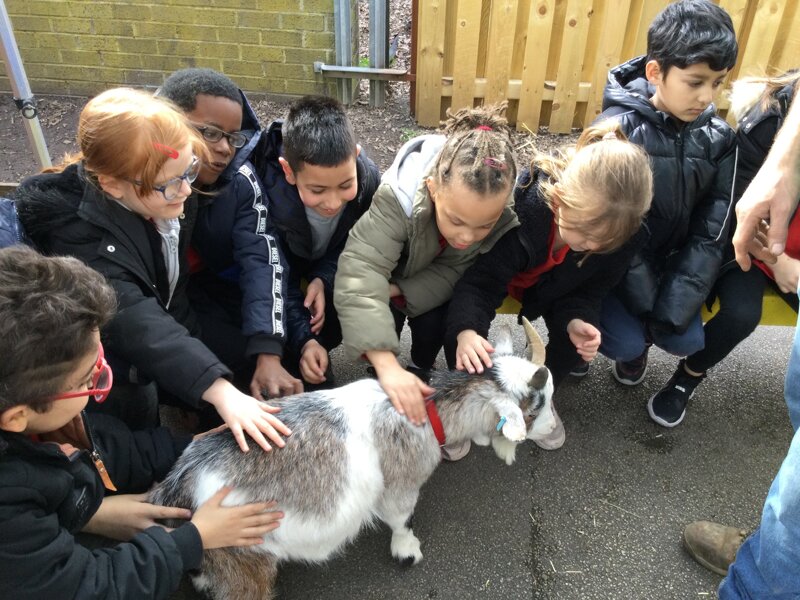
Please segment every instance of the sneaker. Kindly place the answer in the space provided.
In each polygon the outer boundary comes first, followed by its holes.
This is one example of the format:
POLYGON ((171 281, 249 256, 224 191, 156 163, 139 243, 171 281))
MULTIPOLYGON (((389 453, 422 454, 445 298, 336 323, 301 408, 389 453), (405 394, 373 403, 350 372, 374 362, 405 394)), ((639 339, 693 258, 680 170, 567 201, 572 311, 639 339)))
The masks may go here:
POLYGON ((747 535, 744 530, 707 521, 696 521, 686 526, 683 532, 683 544, 688 553, 702 566, 722 576, 726 576, 739 548, 747 535))
POLYGON ((624 385, 633 386, 638 385, 644 378, 646 374, 648 365, 648 354, 650 346, 648 345, 642 355, 630 361, 614 361, 612 369, 612 373, 615 379, 624 385))
POLYGON ((688 402, 693 395, 697 386, 705 377, 705 373, 701 376, 693 376, 687 373, 684 368, 685 360, 681 360, 675 372, 665 386, 649 399, 647 407, 651 419, 660 425, 671 428, 680 424, 685 416, 688 402))
POLYGON ((452 462, 460 460, 468 454, 471 447, 471 440, 468 439, 461 442, 450 444, 445 444, 441 449, 441 453, 443 460, 452 462))
POLYGON ((580 378, 584 377, 589 374, 590 366, 590 362, 582 361, 570 371, 569 375, 580 378))

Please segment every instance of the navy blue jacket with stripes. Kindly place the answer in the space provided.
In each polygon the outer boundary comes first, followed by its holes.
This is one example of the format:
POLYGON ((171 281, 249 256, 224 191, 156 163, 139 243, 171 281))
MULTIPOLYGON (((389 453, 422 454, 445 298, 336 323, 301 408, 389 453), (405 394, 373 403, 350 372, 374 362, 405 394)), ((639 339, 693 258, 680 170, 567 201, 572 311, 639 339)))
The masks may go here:
POLYGON ((198 214, 191 243, 206 266, 218 277, 239 286, 242 298, 241 309, 242 331, 247 338, 246 355, 253 356, 260 354, 271 354, 282 356, 285 337, 284 300, 286 296, 288 279, 285 260, 269 218, 266 199, 261 183, 248 159, 263 133, 255 114, 243 93, 243 130, 248 136, 248 142, 236 152, 234 158, 208 193, 198 193, 198 214))

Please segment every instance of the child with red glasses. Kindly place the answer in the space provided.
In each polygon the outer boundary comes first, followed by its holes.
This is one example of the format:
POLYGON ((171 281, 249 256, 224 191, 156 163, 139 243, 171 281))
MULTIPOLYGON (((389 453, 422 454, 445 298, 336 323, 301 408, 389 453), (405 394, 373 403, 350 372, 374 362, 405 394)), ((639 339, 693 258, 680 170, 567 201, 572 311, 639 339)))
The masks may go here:
POLYGON ((117 302, 115 294, 100 274, 73 258, 47 258, 24 246, 0 250, 0 364, 0 554, 3 564, 0 574, 0 597, 17 599, 64 598, 164 598, 177 588, 183 571, 199 568, 203 549, 262 543, 262 536, 277 527, 282 514, 265 503, 233 507, 220 506, 229 489, 223 488, 192 515, 189 510, 149 505, 144 494, 154 481, 164 477, 190 439, 174 437, 164 428, 132 433, 121 421, 98 413, 86 414, 83 410, 91 398, 101 403, 111 388, 112 377, 100 344, 99 331, 113 316, 117 302), (127 541, 112 548, 87 549, 74 536, 81 531, 127 541), (187 523, 171 531, 155 521, 168 518, 188 519, 187 523))

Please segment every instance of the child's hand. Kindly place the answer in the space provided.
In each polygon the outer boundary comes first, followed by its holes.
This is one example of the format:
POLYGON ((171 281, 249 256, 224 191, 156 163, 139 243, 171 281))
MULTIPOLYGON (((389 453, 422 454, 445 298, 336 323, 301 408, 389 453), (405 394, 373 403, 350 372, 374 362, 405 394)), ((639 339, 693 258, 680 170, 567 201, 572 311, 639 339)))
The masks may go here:
POLYGON ((325 372, 329 363, 329 358, 326 349, 314 339, 310 339, 303 347, 299 365, 301 374, 304 380, 312 384, 318 384, 326 381, 325 372))
POLYGON ((321 279, 317 277, 312 280, 308 285, 306 289, 306 295, 304 301, 304 306, 310 311, 312 316, 310 321, 312 333, 316 335, 322 330, 325 318, 325 301, 324 284, 321 279))
POLYGON ((575 347, 578 353, 584 361, 589 362, 593 360, 596 356, 601 343, 601 333, 596 327, 580 319, 572 319, 567 326, 567 332, 571 341, 575 347))
POLYGON ((489 355, 494 352, 493 346, 485 339, 473 330, 464 330, 458 334, 457 339, 458 343, 456 353, 456 369, 461 370, 466 370, 469 374, 478 373, 483 373, 484 367, 491 368, 493 364, 489 355))
POLYGON ((785 293, 796 293, 798 286, 798 280, 800 276, 800 261, 792 258, 785 254, 781 254, 777 259, 775 264, 771 265, 775 281, 781 291, 785 293))
POLYGON ((403 294, 402 290, 401 289, 397 284, 391 283, 389 285, 389 297, 392 298, 398 296, 402 296, 403 294))
POLYGON ((249 546, 263 543, 263 535, 279 527, 279 520, 284 516, 283 512, 271 510, 276 507, 276 502, 264 503, 255 503, 238 506, 222 507, 221 502, 233 488, 222 488, 198 508, 191 520, 199 532, 204 550, 215 548, 249 546))
POLYGON ((436 391, 414 375, 406 370, 398 363, 397 359, 391 351, 374 350, 366 352, 367 357, 375 368, 380 383, 396 410, 401 414, 406 415, 410 422, 416 425, 421 425, 426 422, 427 416, 424 402, 425 398, 436 391))
POLYGON ((160 506, 146 502, 147 494, 128 494, 104 497, 98 510, 84 527, 83 531, 122 541, 128 541, 137 534, 152 526, 162 526, 155 521, 163 519, 191 519, 191 511, 181 508, 160 506))
POLYGON ((272 414, 280 410, 276 407, 259 401, 240 392, 227 380, 219 378, 204 392, 202 398, 214 406, 224 421, 230 428, 240 448, 245 452, 250 451, 244 436, 245 431, 260 446, 266 451, 272 450, 270 444, 265 440, 264 433, 279 447, 283 447, 285 443, 280 434, 291 435, 291 430, 272 414))
POLYGON ((251 395, 258 400, 266 400, 263 395, 265 391, 268 398, 274 398, 303 392, 303 385, 301 381, 287 372, 282 365, 279 356, 267 354, 259 354, 256 366, 250 386, 251 395))

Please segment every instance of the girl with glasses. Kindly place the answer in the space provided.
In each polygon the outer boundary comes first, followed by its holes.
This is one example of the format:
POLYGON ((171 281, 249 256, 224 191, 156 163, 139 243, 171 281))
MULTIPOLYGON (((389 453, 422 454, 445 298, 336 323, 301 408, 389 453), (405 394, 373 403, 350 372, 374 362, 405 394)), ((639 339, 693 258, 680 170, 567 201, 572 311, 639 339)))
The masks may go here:
POLYGON ((110 394, 109 403, 117 406, 130 424, 140 424, 144 406, 136 402, 138 386, 155 380, 161 397, 174 398, 205 415, 209 404, 230 427, 242 450, 248 450, 245 432, 265 450, 284 444, 281 436, 290 432, 273 414, 272 408, 237 390, 229 380, 232 372, 204 342, 199 321, 185 294, 188 275, 187 251, 197 212, 197 202, 191 187, 209 153, 201 137, 181 113, 164 100, 130 89, 120 88, 107 91, 90 100, 81 113, 78 130, 79 155, 50 171, 24 180, 16 194, 20 219, 37 248, 47 254, 74 255, 104 275, 116 292, 119 310, 104 332, 105 349, 118 377, 117 389, 110 394))

